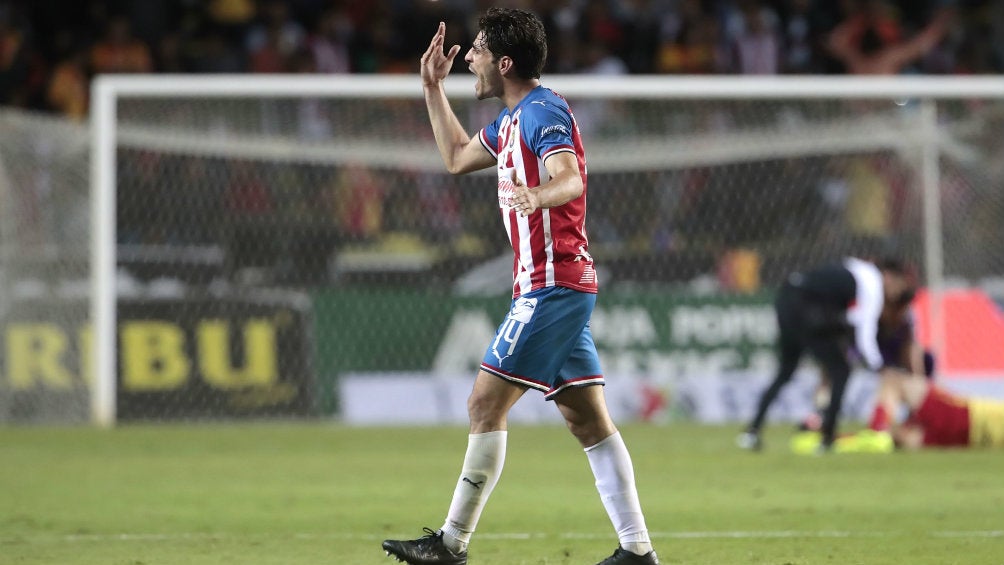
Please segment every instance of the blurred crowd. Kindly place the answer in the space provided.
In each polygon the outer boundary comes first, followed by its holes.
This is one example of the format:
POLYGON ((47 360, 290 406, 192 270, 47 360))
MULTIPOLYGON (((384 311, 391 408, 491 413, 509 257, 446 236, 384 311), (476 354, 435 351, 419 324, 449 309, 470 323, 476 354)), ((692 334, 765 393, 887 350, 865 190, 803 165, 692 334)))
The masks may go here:
MULTIPOLYGON (((648 74, 792 74, 997 73, 1004 69, 1004 2, 989 0, 535 0, 372 0, 0 0, 0 104, 53 111, 81 120, 87 115, 89 79, 98 73, 416 73, 418 60, 439 20, 448 21, 448 42, 468 46, 475 32, 478 15, 491 5, 510 5, 534 10, 544 20, 550 40, 547 73, 648 74)), ((465 66, 456 64, 454 72, 465 72, 465 66)))

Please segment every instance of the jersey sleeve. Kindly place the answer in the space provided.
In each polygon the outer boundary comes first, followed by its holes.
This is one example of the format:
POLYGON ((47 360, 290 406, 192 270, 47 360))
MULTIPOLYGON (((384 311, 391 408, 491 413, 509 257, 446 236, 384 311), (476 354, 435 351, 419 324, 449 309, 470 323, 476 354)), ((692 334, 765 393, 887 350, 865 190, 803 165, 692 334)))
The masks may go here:
POLYGON ((494 158, 498 159, 498 144, 499 122, 501 118, 498 118, 493 122, 484 127, 479 133, 479 139, 482 145, 489 153, 494 158))
POLYGON ((543 161, 553 154, 561 152, 567 152, 576 153, 572 137, 574 125, 571 113, 567 106, 551 100, 540 100, 528 105, 527 109, 523 113, 521 128, 522 139, 529 140, 529 148, 543 161))
POLYGON ((880 370, 884 365, 884 360, 878 342, 878 322, 883 306, 883 293, 881 275, 876 272, 856 272, 852 269, 856 276, 857 288, 855 305, 848 311, 848 321, 854 328, 856 348, 870 370, 880 370))

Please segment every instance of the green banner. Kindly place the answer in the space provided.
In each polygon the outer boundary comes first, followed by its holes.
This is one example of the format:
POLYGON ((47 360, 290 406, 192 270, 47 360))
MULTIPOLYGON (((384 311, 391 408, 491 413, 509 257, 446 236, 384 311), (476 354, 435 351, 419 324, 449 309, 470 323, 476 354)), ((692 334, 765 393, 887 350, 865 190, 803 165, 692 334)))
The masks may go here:
MULTIPOLYGON (((465 297, 385 290, 323 292, 315 296, 318 374, 323 378, 326 404, 331 404, 336 376, 349 372, 379 372, 398 371, 472 374, 509 307, 509 297, 465 297)), ((718 373, 728 370, 760 369, 773 363, 773 346, 776 333, 776 324, 769 294, 698 296, 657 291, 643 292, 601 291, 593 317, 592 329, 606 373, 645 375, 656 373, 664 376, 718 373)))

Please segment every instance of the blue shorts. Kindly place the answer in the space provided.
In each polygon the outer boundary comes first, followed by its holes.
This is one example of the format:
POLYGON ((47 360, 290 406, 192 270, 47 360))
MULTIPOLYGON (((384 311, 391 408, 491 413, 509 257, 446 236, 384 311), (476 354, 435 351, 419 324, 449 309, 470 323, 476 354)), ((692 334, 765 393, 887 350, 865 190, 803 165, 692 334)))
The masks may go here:
POLYGON ((488 348, 481 364, 481 369, 509 381, 542 391, 548 401, 567 387, 605 385, 598 356, 588 324, 596 301, 596 295, 561 287, 549 287, 531 292, 513 300, 510 311, 498 329, 495 338, 488 348))

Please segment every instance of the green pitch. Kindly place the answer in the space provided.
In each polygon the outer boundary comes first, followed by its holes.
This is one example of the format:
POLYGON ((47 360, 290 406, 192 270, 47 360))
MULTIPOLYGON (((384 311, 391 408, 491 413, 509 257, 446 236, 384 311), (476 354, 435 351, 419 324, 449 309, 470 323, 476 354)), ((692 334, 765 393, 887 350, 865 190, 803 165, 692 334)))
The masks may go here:
MULTIPOLYGON (((114 565, 287 564, 393 564, 378 547, 384 537, 418 537, 422 526, 439 527, 448 506, 465 446, 466 431, 458 428, 350 429, 334 425, 263 424, 242 426, 130 426, 106 432, 83 428, 0 428, 0 562, 4 564, 114 565)), ((766 452, 752 455, 732 447, 735 429, 676 424, 667 426, 625 426, 622 430, 633 454, 643 506, 663 564, 817 564, 1004 564, 1004 453, 940 451, 911 454, 802 457, 787 452, 788 427, 770 429, 766 452)), ((510 431, 507 465, 471 548, 471 565, 592 565, 613 551, 616 541, 593 487, 586 458, 563 427, 517 427, 510 431)))

